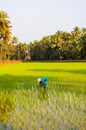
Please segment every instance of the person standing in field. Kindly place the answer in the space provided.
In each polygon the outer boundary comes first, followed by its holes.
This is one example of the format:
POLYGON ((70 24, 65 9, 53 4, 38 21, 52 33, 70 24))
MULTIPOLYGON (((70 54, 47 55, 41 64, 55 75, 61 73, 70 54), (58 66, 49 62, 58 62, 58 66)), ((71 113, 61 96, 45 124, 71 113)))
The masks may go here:
POLYGON ((38 77, 37 81, 40 86, 41 87, 46 88, 46 85, 48 81, 48 78, 44 76, 39 78, 38 77))

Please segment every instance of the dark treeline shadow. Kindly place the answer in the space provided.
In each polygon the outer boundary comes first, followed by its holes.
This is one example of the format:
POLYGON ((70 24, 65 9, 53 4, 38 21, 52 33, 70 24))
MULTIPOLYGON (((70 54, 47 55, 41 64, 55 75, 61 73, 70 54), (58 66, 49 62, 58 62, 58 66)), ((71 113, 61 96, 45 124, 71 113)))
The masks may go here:
POLYGON ((78 70, 74 69, 70 70, 60 69, 31 69, 27 71, 31 71, 44 72, 58 72, 56 73, 61 72, 65 72, 77 74, 82 74, 86 75, 86 69, 76 69, 78 70))
POLYGON ((33 84, 36 84, 37 77, 33 76, 18 76, 10 75, 4 74, 6 75, 0 75, 0 89, 9 89, 7 88, 14 89, 23 89, 21 88, 26 89, 31 88, 34 86, 32 85, 36 86, 33 84))
MULTIPOLYGON (((37 89, 40 89, 40 87, 37 83, 37 80, 38 76, 22 76, 6 75, 0 75, 0 90, 6 89, 10 91, 10 90, 17 89, 30 89, 34 88, 32 89, 37 90, 40 92, 41 91, 37 89)), ((64 83, 63 79, 60 77, 59 79, 59 76, 55 77, 52 77, 52 75, 47 78, 49 79, 46 90, 47 92, 55 90, 55 91, 59 92, 66 91, 64 92, 70 91, 68 92, 73 92, 81 94, 85 94, 83 93, 86 92, 86 84, 85 84, 86 82, 84 81, 81 82, 77 80, 78 81, 69 80, 71 79, 66 79, 64 83)), ((82 74, 86 74, 84 71, 81 71, 82 74)), ((53 70, 48 70, 51 71, 53 72, 53 70)), ((35 70, 35 71, 39 71, 37 70, 39 69, 35 70)), ((78 72, 79 71, 75 72, 78 73, 78 72)), ((63 72, 62 69, 61 71, 63 72)), ((72 69, 71 72, 72 74, 72 69)), ((55 71, 57 71, 56 69, 55 71)), ((68 72, 70 72, 69 70, 68 72)), ((44 72, 44 69, 43 70, 44 72)))

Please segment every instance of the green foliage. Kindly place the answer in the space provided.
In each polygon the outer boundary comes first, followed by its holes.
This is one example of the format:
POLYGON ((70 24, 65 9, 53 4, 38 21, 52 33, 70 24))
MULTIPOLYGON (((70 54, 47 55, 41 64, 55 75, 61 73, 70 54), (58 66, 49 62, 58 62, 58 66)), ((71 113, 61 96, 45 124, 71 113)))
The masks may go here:
POLYGON ((50 36, 46 36, 42 39, 39 41, 35 41, 32 43, 30 43, 30 51, 31 59, 34 60, 77 60, 86 59, 86 53, 85 55, 86 45, 86 30, 85 28, 80 29, 77 27, 75 27, 73 31, 69 33, 70 32, 65 32, 59 31, 54 34, 50 36))
MULTIPOLYGON (((86 63, 75 62, 71 63, 41 63, 43 62, 38 63, 34 62, 36 63, 25 63, 11 64, 3 66, 0 66, 0 123, 1 123, 3 123, 7 128, 9 123, 10 129, 14 130, 18 130, 22 129, 26 130, 30 129, 31 130, 43 130, 47 129, 52 130, 60 130, 58 129, 65 130, 75 129, 84 130, 86 129, 86 63), (44 75, 47 76, 49 79, 46 89, 40 88, 38 84, 37 83, 37 78, 44 75)), ((0 124, 0 128, 1 128, 1 124, 0 124)))
POLYGON ((7 47, 6 45, 9 41, 11 36, 10 33, 11 35, 10 27, 11 29, 9 17, 6 12, 2 11, 0 11, 0 43, 1 47, 0 45, 0 51, 1 59, 0 60, 6 60, 6 53, 7 47))

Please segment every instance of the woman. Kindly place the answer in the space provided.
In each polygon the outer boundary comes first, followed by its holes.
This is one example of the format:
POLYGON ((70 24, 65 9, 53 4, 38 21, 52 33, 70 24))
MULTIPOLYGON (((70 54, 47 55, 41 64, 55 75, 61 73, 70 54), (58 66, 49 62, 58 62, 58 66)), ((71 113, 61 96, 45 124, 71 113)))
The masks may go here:
POLYGON ((43 76, 43 77, 37 79, 37 81, 41 88, 42 87, 46 88, 46 85, 48 81, 48 78, 43 76))

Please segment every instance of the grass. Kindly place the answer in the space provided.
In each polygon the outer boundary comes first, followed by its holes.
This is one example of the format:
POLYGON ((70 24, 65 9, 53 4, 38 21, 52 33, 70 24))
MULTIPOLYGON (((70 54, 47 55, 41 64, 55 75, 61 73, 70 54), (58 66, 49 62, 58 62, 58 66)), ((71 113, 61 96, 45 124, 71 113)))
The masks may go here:
POLYGON ((6 127, 9 127, 9 129, 16 130, 68 130, 85 130, 86 128, 86 63, 84 62, 77 62, 69 63, 71 62, 59 63, 54 62, 48 63, 42 62, 36 63, 21 63, 11 64, 3 66, 0 66, 0 128, 3 129, 6 127), (36 82, 38 77, 40 77, 41 76, 47 76, 49 80, 47 86, 46 90, 40 88, 36 82))

